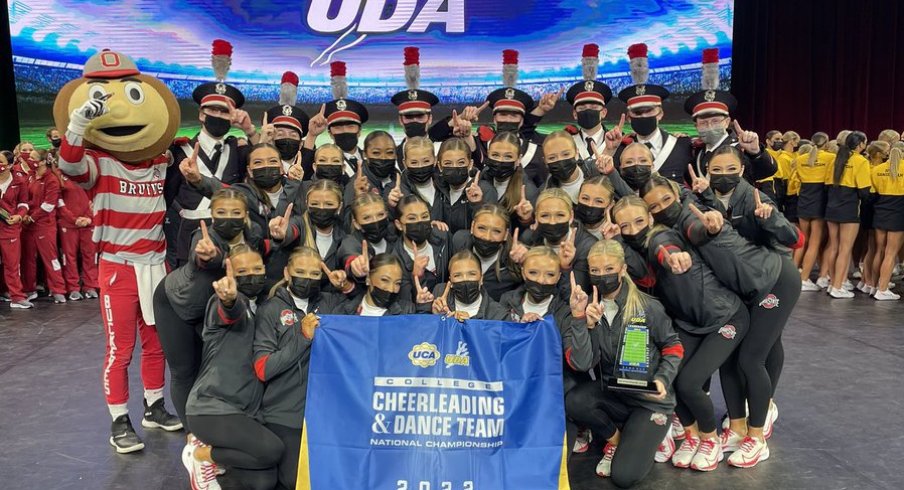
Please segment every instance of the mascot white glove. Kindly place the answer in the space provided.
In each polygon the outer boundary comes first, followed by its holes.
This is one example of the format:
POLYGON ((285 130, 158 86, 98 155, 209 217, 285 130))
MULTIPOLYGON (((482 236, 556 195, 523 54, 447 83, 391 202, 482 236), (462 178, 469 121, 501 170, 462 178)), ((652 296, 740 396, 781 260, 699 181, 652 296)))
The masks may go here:
POLYGON ((94 119, 108 112, 108 108, 105 103, 105 98, 103 99, 91 99, 87 101, 78 108, 73 111, 70 115, 70 119, 67 131, 78 136, 83 136, 88 124, 94 119))

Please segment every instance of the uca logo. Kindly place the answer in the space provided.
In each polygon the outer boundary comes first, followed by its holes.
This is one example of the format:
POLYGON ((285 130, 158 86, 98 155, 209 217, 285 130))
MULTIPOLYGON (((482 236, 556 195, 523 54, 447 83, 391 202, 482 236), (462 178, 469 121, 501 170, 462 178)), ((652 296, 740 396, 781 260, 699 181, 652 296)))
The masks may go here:
POLYGON ((423 34, 431 24, 441 24, 445 33, 463 33, 465 25, 464 18, 464 0, 397 0, 393 3, 386 0, 339 0, 337 9, 330 12, 330 7, 334 0, 311 0, 306 19, 308 27, 315 32, 323 34, 342 34, 311 63, 311 67, 328 64, 336 53, 349 49, 359 44, 370 35, 390 34, 402 32, 423 34), (384 13, 388 3, 390 12, 384 13))

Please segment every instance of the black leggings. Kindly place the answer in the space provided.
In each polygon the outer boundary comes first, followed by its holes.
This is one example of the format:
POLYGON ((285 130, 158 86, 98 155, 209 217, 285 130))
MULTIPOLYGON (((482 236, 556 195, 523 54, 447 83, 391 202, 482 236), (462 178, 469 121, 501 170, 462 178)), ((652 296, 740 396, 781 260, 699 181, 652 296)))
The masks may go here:
POLYGON ((739 345, 747 333, 749 325, 749 315, 746 308, 741 306, 723 327, 706 335, 695 335, 680 329, 677 330, 684 349, 684 356, 675 383, 677 402, 676 411, 683 426, 687 427, 697 422, 700 433, 711 433, 717 429, 712 401, 704 389, 704 385, 712 375, 726 360, 739 345))
POLYGON ((285 448, 279 437, 255 420, 243 414, 233 415, 189 415, 188 417, 196 437, 204 443, 212 446, 211 458, 215 463, 229 468, 230 472, 248 489, 257 490, 272 490, 276 485, 278 480, 276 466, 283 454, 285 448))
POLYGON ((164 281, 161 281, 154 292, 153 305, 158 335, 171 374, 170 387, 170 394, 175 410, 187 432, 194 432, 190 429, 185 413, 185 408, 189 394, 197 377, 201 365, 203 344, 200 334, 203 324, 203 318, 195 323, 187 322, 177 315, 166 295, 164 281))
POLYGON ((569 391, 565 398, 566 410, 578 424, 588 427, 597 435, 607 439, 611 438, 616 432, 617 428, 621 427, 620 441, 611 465, 611 478, 613 483, 620 488, 628 488, 636 484, 648 474, 654 463, 654 455, 667 432, 670 424, 668 414, 658 413, 636 406, 625 396, 611 392, 604 392, 598 381, 591 381, 583 384, 569 391))
POLYGON ((741 344, 736 356, 736 368, 728 362, 722 378, 723 388, 730 417, 735 419, 744 417, 744 401, 746 397, 749 407, 749 427, 763 428, 765 423, 770 400, 774 395, 784 360, 784 352, 781 342, 781 334, 800 295, 800 278, 798 270, 791 260, 783 257, 781 273, 776 284, 762 301, 750 307, 750 331, 741 344), (741 370, 747 389, 729 380, 729 386, 726 390, 726 377, 731 379, 737 376, 735 369, 741 370))
POLYGON ((278 490, 294 490, 296 487, 302 430, 299 428, 293 428, 275 424, 266 424, 265 427, 278 437, 282 442, 285 449, 280 459, 277 464, 278 470, 278 479, 279 483, 278 490))

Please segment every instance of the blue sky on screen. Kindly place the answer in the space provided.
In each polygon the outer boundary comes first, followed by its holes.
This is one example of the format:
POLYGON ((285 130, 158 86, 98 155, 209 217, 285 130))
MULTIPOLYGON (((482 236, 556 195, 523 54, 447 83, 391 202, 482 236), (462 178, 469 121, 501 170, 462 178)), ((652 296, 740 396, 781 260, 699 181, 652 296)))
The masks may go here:
POLYGON ((284 70, 295 70, 303 80, 325 81, 330 69, 324 63, 333 51, 358 41, 332 57, 348 62, 349 78, 359 82, 388 80, 398 84, 402 78, 402 47, 411 45, 420 47, 422 80, 426 84, 452 80, 479 82, 499 78, 502 49, 519 49, 522 81, 557 76, 579 78, 581 46, 591 41, 601 45, 600 74, 627 71, 626 46, 645 41, 650 47, 650 68, 699 63, 701 49, 719 46, 723 59, 731 56, 733 0, 319 0, 212 0, 185 2, 154 0, 9 0, 13 55, 50 61, 80 64, 97 50, 108 47, 131 55, 143 70, 195 76, 211 76, 209 57, 211 39, 224 38, 234 45, 232 80, 276 80, 284 70), (327 18, 350 12, 349 23, 333 22, 334 32, 316 32, 327 21, 315 11, 329 4, 327 18), (426 23, 438 3, 462 11, 438 14, 445 22, 426 23), (381 28, 396 28, 391 32, 372 32, 381 28))

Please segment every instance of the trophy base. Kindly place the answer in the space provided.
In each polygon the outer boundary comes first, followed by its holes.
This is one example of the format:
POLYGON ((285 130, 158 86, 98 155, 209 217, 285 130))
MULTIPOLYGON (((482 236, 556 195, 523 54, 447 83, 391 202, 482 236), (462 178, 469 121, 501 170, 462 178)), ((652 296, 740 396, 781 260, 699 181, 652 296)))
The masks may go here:
POLYGON ((657 395, 659 391, 654 382, 649 381, 637 380, 624 378, 611 378, 607 383, 607 390, 633 393, 650 394, 657 395))

